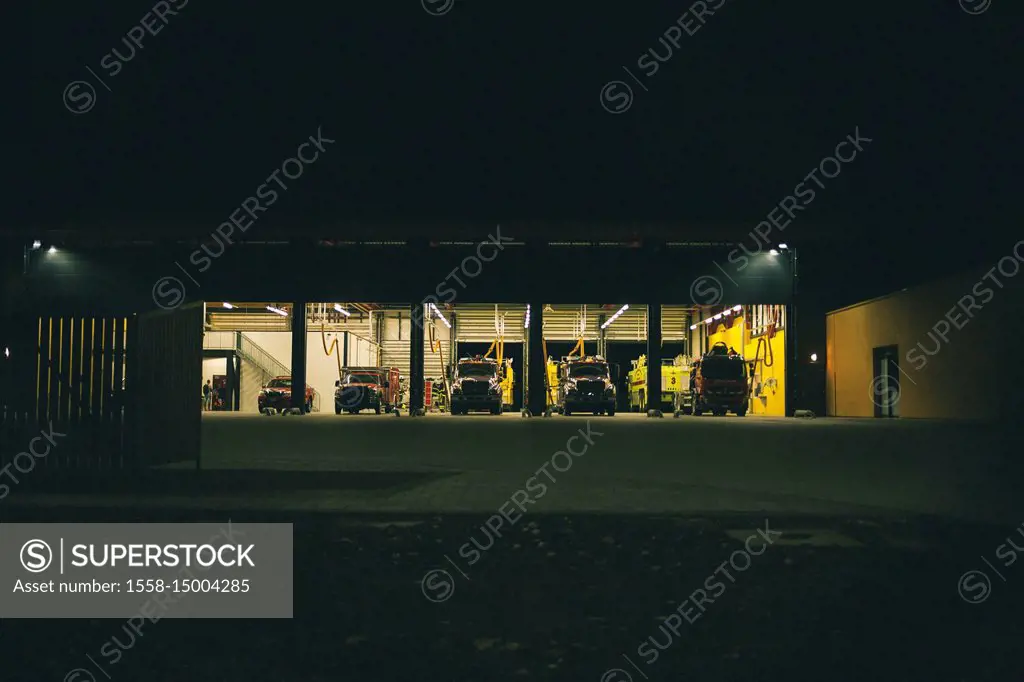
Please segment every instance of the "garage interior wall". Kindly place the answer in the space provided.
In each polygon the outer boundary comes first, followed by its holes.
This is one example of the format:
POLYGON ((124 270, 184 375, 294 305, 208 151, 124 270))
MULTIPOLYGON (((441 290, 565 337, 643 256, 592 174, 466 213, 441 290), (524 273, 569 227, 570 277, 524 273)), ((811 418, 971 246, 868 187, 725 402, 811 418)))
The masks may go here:
MULTIPOLYGON (((544 311, 544 339, 555 341, 577 341, 581 328, 585 341, 595 341, 599 338, 601 314, 606 321, 620 309, 621 305, 588 304, 584 305, 552 304, 544 311)), ((647 338, 647 305, 632 304, 610 325, 605 329, 605 338, 609 341, 632 342, 644 342, 647 338)), ((662 342, 676 342, 688 340, 692 306, 678 305, 662 305, 662 342)))
MULTIPOLYGON (((328 409, 333 399, 334 383, 338 378, 338 360, 344 350, 344 332, 323 332, 318 330, 307 332, 307 364, 306 381, 317 393, 320 410, 328 409), (324 350, 324 341, 332 354, 328 355, 324 350)), ((240 383, 240 412, 257 413, 257 397, 260 390, 274 373, 243 357, 241 362, 240 383)), ((247 341, 259 347, 280 364, 287 374, 290 369, 292 338, 290 331, 247 331, 242 333, 247 341)), ((363 336, 356 333, 368 331, 368 322, 360 326, 357 322, 349 333, 349 360, 351 365, 376 365, 376 346, 363 336)), ((234 348, 236 332, 207 332, 204 338, 204 348, 234 348)), ((212 380, 214 374, 226 374, 226 360, 222 358, 211 358, 203 360, 203 384, 208 379, 212 380)))
MULTIPOLYGON (((1015 413, 1024 387, 1020 359, 1015 356, 1016 343, 1024 332, 1021 311, 1024 307, 1024 276, 1007 277, 989 266, 829 313, 826 319, 826 402, 829 416, 874 417, 876 394, 873 349, 885 346, 897 345, 899 389, 899 416, 909 418, 939 418, 985 420, 999 417, 1020 419, 1022 415, 1015 413), (985 275, 991 272, 1001 285, 985 275)), ((1016 272, 1021 263, 1004 264, 1005 273, 1016 272)))
MULTIPOLYGON (((745 360, 755 362, 750 407, 750 414, 786 416, 786 341, 785 306, 745 306, 740 313, 726 316, 709 324, 699 324, 695 331, 699 332, 701 327, 706 327, 708 349, 717 342, 723 342, 743 355, 745 360), (750 319, 764 320, 773 308, 778 314, 779 325, 773 337, 768 340, 763 324, 756 328, 751 328, 750 319)), ((701 311, 703 316, 721 309, 708 308, 701 311)))
MULTIPOLYGON (((383 316, 381 338, 371 337, 374 341, 379 342, 381 347, 381 365, 391 367, 397 367, 403 377, 408 378, 410 374, 410 339, 412 322, 408 310, 389 310, 374 314, 383 316)), ((434 315, 428 319, 425 307, 424 318, 424 378, 439 378, 443 375, 441 355, 447 363, 450 356, 450 329, 434 315), (431 332, 441 351, 431 349, 431 332)))

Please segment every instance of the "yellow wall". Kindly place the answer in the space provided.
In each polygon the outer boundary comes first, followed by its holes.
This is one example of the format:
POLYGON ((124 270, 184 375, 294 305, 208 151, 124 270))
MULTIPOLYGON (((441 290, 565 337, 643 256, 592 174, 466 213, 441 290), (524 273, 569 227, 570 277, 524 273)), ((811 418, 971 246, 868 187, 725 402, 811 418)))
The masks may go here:
MULTIPOLYGON (((759 381, 763 385, 771 378, 775 378, 776 384, 772 389, 765 388, 760 396, 752 394, 751 403, 751 413, 778 416, 785 416, 786 412, 785 406, 786 384, 785 330, 778 330, 773 338, 769 341, 772 355, 768 355, 768 359, 774 361, 770 368, 759 361, 755 370, 757 374, 754 379, 754 391, 759 381)), ((744 347, 744 358, 749 361, 754 359, 757 351, 758 338, 751 338, 744 347)), ((766 353, 763 346, 761 352, 766 353)))
MULTIPOLYGON (((1021 383, 1020 356, 1015 350, 1024 332, 1021 312, 1024 306, 1024 265, 1016 278, 993 273, 1003 287, 985 277, 995 263, 987 267, 827 314, 826 403, 829 416, 874 417, 875 398, 873 348, 896 344, 899 361, 899 397, 897 408, 899 417, 986 419, 1010 415, 1024 387, 1021 383), (957 304, 970 295, 981 308, 972 310, 969 318, 957 304), (944 341, 934 329, 944 318, 950 324, 944 341)), ((1012 273, 1012 264, 1006 263, 1003 269, 1012 273)))
MULTIPOLYGON (((765 367, 759 363, 757 371, 760 375, 759 379, 763 383, 770 378, 776 378, 777 385, 774 390, 765 390, 763 396, 751 396, 750 414, 759 414, 779 416, 785 416, 785 330, 778 330, 771 342, 771 347, 774 353, 774 361, 772 367, 765 367)), ((754 359, 757 346, 757 338, 751 339, 743 316, 735 316, 727 320, 716 321, 714 330, 708 337, 708 348, 719 342, 724 342, 730 347, 743 354, 744 359, 749 361, 754 359)))
POLYGON ((737 315, 729 318, 713 322, 711 326, 714 327, 714 331, 709 334, 708 341, 708 346, 709 350, 715 343, 721 342, 725 342, 727 346, 734 349, 738 352, 742 353, 745 342, 746 331, 743 316, 737 315))

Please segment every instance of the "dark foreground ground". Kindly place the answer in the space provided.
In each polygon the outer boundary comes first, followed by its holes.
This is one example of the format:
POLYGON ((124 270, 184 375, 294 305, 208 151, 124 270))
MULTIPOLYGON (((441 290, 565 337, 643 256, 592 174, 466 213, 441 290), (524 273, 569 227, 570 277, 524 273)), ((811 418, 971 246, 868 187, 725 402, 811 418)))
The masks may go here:
POLYGON ((593 682, 794 680, 870 682, 1020 682, 1024 677, 1024 552, 1024 523, 1019 492, 1024 477, 1018 437, 980 426, 892 421, 617 418, 592 421, 601 436, 562 473, 541 500, 492 541, 480 527, 588 423, 586 419, 338 417, 314 414, 307 418, 216 417, 204 420, 203 472, 189 465, 170 471, 57 479, 34 471, 0 503, 0 522, 285 522, 294 524, 294 618, 290 620, 160 620, 132 633, 123 620, 0 620, 0 682, 55 680, 237 681, 432 680, 588 680, 593 682), (755 553, 765 546, 758 533, 768 525, 772 542, 757 556, 743 554, 747 537, 755 553))
MULTIPOLYGON (((485 548, 489 541, 480 528, 487 516, 355 517, 234 513, 232 521, 290 521, 295 523, 295 618, 276 621, 159 620, 132 637, 119 620, 5 621, 0 625, 0 653, 4 680, 238 680, 604 680, 840 680, 1019 681, 1024 673, 1024 566, 995 563, 995 549, 1017 530, 917 518, 851 519, 749 515, 686 517, 525 515, 471 565, 458 552, 473 537, 485 548), (675 632, 658 626, 712 576, 715 601, 684 609, 693 623, 676 618, 675 632), (773 541, 762 554, 722 565, 767 523, 773 541), (114 640, 124 651, 116 664, 99 652, 114 640), (990 590, 980 577, 960 585, 961 576, 972 569, 988 572, 990 590), (981 557, 996 564, 1005 580, 992 573, 981 557)), ((52 510, 6 516, 14 520, 224 521, 218 514, 52 510)), ((756 553, 765 543, 757 539, 750 544, 756 553)))

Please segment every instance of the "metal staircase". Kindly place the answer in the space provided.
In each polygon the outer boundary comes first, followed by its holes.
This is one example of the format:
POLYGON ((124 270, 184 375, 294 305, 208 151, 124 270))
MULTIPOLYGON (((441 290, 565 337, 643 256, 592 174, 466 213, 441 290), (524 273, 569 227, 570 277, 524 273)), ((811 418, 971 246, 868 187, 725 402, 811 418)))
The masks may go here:
MULTIPOLYGON (((269 380, 277 376, 291 376, 290 368, 253 341, 250 337, 241 332, 230 332, 233 341, 228 345, 225 339, 227 334, 220 332, 207 335, 204 339, 204 347, 212 349, 234 350, 242 360, 247 361, 261 373, 261 384, 265 385, 269 380)), ((320 394, 313 388, 313 399, 312 412, 320 412, 320 394)))

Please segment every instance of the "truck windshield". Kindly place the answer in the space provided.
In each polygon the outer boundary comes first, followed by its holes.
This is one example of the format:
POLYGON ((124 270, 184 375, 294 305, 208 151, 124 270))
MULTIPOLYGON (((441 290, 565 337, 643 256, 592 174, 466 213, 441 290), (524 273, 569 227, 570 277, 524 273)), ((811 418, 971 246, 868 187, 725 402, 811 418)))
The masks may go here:
POLYGON ((719 380, 742 380, 746 378, 746 367, 744 362, 735 360, 706 358, 702 363, 702 367, 701 372, 705 378, 719 380))
POLYGON ((378 375, 370 373, 354 373, 347 376, 344 383, 349 384, 354 384, 352 383, 360 384, 379 383, 379 379, 378 375))
POLYGON ((485 363, 463 363, 458 366, 458 374, 462 377, 490 377, 495 375, 496 371, 496 365, 485 363))
POLYGON ((569 377, 605 377, 608 373, 608 369, 607 365, 599 363, 581 364, 571 365, 569 369, 569 377))

